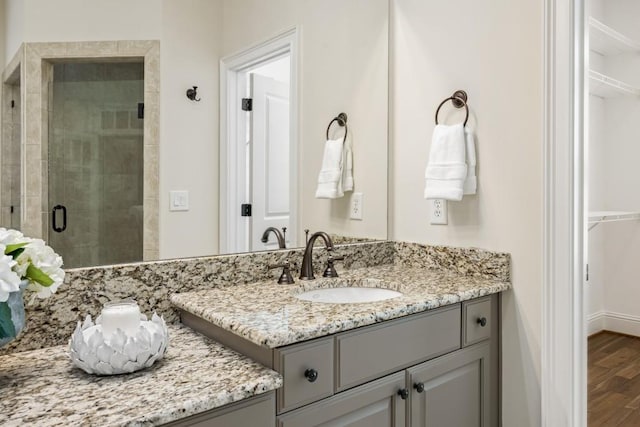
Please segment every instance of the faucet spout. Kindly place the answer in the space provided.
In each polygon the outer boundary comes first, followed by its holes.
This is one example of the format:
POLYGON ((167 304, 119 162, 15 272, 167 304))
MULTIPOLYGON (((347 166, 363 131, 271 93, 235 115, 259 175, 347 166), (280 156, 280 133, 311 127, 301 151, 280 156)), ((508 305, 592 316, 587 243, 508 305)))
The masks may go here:
POLYGON ((325 248, 328 250, 333 250, 334 248, 333 243, 330 237, 326 232, 319 231, 310 236, 306 246, 301 268, 300 279, 303 280, 311 280, 315 279, 313 268, 313 249, 315 242, 318 237, 322 238, 325 244, 325 248))
POLYGON ((264 232, 262 236, 261 240, 264 244, 268 242, 269 233, 272 232, 276 235, 276 237, 278 244, 279 249, 286 249, 286 245, 284 236, 282 232, 278 229, 274 227, 268 227, 264 232))

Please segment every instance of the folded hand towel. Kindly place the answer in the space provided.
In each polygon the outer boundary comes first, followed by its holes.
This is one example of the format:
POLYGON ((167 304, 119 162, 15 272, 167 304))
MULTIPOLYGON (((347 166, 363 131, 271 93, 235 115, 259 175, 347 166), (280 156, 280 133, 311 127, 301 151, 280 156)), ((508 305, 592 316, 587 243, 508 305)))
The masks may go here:
POLYGON ((464 182, 467 175, 465 133, 463 124, 450 125, 436 125, 433 133, 428 165, 425 172, 426 183, 424 197, 428 199, 440 199, 458 201, 462 200, 464 182))
POLYGON ((342 185, 344 192, 353 191, 354 186, 353 173, 353 154, 352 150, 351 141, 348 136, 347 139, 344 143, 343 152, 342 185))
POLYGON ((476 160, 475 139, 473 133, 469 128, 465 128, 466 154, 467 174, 464 182, 463 191, 463 195, 469 195, 476 194, 477 187, 476 168, 476 160))
POLYGON ((318 184, 315 198, 338 198, 343 196, 342 179, 343 173, 342 169, 343 165, 343 138, 336 140, 326 140, 322 165, 318 178, 318 184))

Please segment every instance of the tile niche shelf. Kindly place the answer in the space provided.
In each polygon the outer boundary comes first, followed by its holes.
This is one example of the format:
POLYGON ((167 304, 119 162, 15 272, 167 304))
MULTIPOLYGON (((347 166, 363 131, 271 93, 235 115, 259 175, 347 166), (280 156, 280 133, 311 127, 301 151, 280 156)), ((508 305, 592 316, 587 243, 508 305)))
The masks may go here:
POLYGON ((588 213, 588 229, 589 231, 594 228, 599 224, 609 222, 627 221, 636 220, 640 220, 640 212, 614 211, 592 211, 588 213))

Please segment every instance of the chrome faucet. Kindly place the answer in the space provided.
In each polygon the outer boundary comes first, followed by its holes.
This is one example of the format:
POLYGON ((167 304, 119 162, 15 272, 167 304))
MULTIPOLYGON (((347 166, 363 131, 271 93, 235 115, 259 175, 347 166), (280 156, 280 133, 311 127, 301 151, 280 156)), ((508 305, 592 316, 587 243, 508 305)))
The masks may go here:
POLYGON ((313 234, 312 234, 307 242, 303 259, 301 268, 300 279, 303 280, 311 280, 315 279, 313 268, 313 249, 315 241, 318 237, 322 237, 324 241, 326 249, 330 251, 334 249, 333 243, 330 237, 326 232, 319 231, 313 234))
POLYGON ((276 236, 276 238, 278 242, 278 247, 281 249, 286 249, 285 239, 283 233, 278 229, 274 227, 268 227, 264 232, 262 236, 261 240, 264 244, 268 242, 268 237, 270 232, 273 232, 276 236))

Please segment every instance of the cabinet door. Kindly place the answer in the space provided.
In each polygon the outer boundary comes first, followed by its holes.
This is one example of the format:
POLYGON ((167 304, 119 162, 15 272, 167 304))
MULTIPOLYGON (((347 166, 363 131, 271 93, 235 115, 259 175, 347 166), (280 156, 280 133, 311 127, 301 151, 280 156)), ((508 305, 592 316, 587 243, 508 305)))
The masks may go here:
POLYGON ((309 427, 314 426, 337 427, 405 427, 406 401, 400 397, 398 392, 405 387, 405 372, 399 372, 378 380, 368 383, 299 409, 290 412, 278 417, 277 427, 309 427))
POLYGON ((270 392, 265 394, 202 413, 162 425, 165 427, 220 427, 241 426, 264 427, 273 427, 275 419, 275 392, 270 392))
POLYGON ((446 427, 450 426, 463 427, 490 427, 491 412, 490 407, 490 342, 484 342, 422 364, 407 370, 408 384, 411 388, 410 411, 410 427, 446 427))

